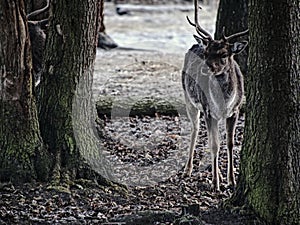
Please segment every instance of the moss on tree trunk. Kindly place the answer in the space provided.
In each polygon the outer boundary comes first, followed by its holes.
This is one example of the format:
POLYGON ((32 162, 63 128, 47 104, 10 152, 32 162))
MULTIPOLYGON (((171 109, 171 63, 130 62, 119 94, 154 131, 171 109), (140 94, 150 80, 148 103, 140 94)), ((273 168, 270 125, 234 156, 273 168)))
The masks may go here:
MULTIPOLYGON (((186 110, 185 103, 181 100, 176 98, 167 100, 162 98, 156 97, 149 97, 141 98, 135 97, 119 98, 111 96, 99 96, 97 100, 96 105, 97 114, 100 118, 107 117, 124 117, 131 116, 129 117, 142 116, 148 116, 153 117, 158 115, 173 116, 182 115, 186 115, 186 110)), ((245 101, 241 106, 240 113, 244 113, 245 107, 245 101)))
POLYGON ((92 78, 94 70, 94 61, 96 56, 97 34, 99 24, 98 17, 99 19, 100 0, 95 1, 89 0, 74 0, 71 4, 67 1, 59 1, 53 0, 51 4, 50 22, 45 54, 44 70, 40 90, 39 118, 41 127, 41 132, 42 136, 54 157, 52 179, 53 186, 65 186, 67 189, 71 181, 79 178, 94 179, 107 184, 110 182, 101 176, 106 174, 102 166, 102 162, 106 160, 101 155, 94 129, 95 125, 95 106, 92 100, 92 78))
POLYGON ((0 1, 0 8, 0 70, 1 84, 0 91, 0 180, 8 180, 16 182, 29 181, 39 178, 43 180, 47 179, 48 171, 48 158, 40 135, 37 117, 35 101, 32 90, 31 54, 27 24, 23 1, 0 1))
POLYGON ((240 176, 237 190, 231 201, 237 203, 248 203, 257 213, 271 224, 300 224, 300 154, 299 150, 300 130, 300 57, 300 23, 299 19, 300 13, 300 0, 284 1, 250 0, 249 9, 250 44, 249 73, 247 77, 247 100, 244 142, 241 155, 240 176))
POLYGON ((99 96, 96 105, 97 113, 99 117, 103 117, 104 115, 108 117, 125 117, 129 116, 133 117, 138 116, 151 116, 162 115, 173 116, 181 114, 186 114, 185 103, 177 99, 172 99, 166 100, 161 98, 155 97, 151 97, 139 98, 135 97, 129 98, 131 97, 125 98, 118 98, 107 96, 99 96))

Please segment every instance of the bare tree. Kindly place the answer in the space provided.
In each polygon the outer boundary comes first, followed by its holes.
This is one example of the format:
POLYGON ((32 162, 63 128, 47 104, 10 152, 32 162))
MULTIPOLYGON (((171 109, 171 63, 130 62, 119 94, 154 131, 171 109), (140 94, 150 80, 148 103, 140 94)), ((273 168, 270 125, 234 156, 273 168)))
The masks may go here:
POLYGON ((104 22, 104 1, 101 1, 100 8, 99 18, 100 22, 98 38, 98 42, 97 45, 99 48, 106 49, 110 49, 118 47, 118 46, 114 40, 107 34, 106 29, 104 22))

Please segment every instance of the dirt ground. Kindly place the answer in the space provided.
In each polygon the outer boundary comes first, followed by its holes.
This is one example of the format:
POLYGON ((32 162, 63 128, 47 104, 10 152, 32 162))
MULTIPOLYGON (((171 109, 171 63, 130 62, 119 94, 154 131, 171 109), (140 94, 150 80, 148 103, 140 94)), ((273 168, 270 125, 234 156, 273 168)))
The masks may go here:
MULTIPOLYGON (((193 8, 191 4, 179 5, 162 5, 152 6, 146 10, 142 11, 134 8, 125 15, 119 16, 115 10, 115 6, 111 3, 106 3, 105 16, 106 32, 116 41, 120 48, 115 49, 108 51, 98 50, 97 54, 94 83, 94 92, 96 96, 100 94, 111 95, 124 97, 132 95, 145 96, 175 97, 182 98, 182 93, 180 73, 183 63, 184 55, 191 46, 196 43, 193 37, 194 29, 188 23, 185 17, 193 18, 193 8)), ((208 7, 203 7, 203 12, 200 17, 201 24, 209 31, 213 34, 216 14, 216 10, 208 7)), ((127 4, 120 6, 129 8, 127 4)))
MULTIPOLYGON (((138 100, 147 97, 155 97, 167 100, 176 99, 184 102, 181 80, 181 71, 185 53, 196 42, 193 37, 194 29, 187 23, 186 16, 193 18, 193 4, 185 4, 137 5, 121 4, 117 6, 112 3, 107 3, 104 13, 105 17, 106 31, 120 47, 109 51, 98 49, 97 54, 93 89, 95 100, 99 96, 113 96, 120 101, 129 97, 134 97, 138 100), (129 12, 124 15, 117 15, 116 7, 129 12)), ((128 148, 143 149, 143 153, 151 151, 145 146, 154 145, 151 143, 164 141, 166 136, 172 136, 176 141, 176 150, 184 149, 168 157, 174 159, 169 163, 177 166, 168 167, 169 173, 164 178, 176 174, 186 161, 190 129, 188 119, 183 115, 178 118, 176 132, 172 134, 167 132, 170 125, 159 118, 149 122, 148 126, 134 124, 124 114, 125 118, 112 118, 107 125, 112 130, 116 131, 110 134, 114 140, 128 148), (132 133, 148 133, 148 138, 141 138, 133 137, 132 133), (137 127, 141 132, 132 131, 132 127, 137 127)), ((213 33, 216 14, 216 9, 204 5, 200 18, 201 24, 213 33)), ((210 154, 207 150, 202 162, 203 168, 208 166, 210 154)), ((134 169, 136 174, 121 175, 122 183, 127 176, 139 178, 139 170, 134 169)), ((134 171, 131 167, 126 171, 134 171)), ((159 170, 157 166, 152 171, 159 170)), ((205 149, 205 144, 200 148, 205 149)), ((178 114, 185 114, 183 111, 178 114)))

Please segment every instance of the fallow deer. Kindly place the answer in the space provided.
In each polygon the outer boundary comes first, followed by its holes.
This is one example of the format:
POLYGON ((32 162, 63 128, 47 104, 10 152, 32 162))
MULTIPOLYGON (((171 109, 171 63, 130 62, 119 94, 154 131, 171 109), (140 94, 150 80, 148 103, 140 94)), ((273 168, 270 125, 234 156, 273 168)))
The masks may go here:
POLYGON ((48 18, 46 19, 41 20, 37 21, 32 20, 34 17, 44 12, 49 9, 50 0, 47 0, 47 5, 44 7, 40 9, 36 10, 32 12, 27 15, 29 33, 30 37, 32 52, 33 76, 34 74, 35 86, 39 84, 42 71, 43 56, 46 39, 46 33, 43 31, 47 29, 46 28, 48 24, 48 18))
POLYGON ((188 22, 194 27, 199 36, 193 35, 198 43, 193 45, 186 54, 182 74, 182 83, 185 96, 186 106, 188 116, 192 124, 191 140, 189 150, 189 157, 184 170, 183 176, 190 176, 193 168, 193 158, 195 146, 199 129, 199 122, 200 110, 203 111, 208 132, 208 144, 211 151, 212 163, 212 189, 216 191, 220 190, 219 181, 219 169, 218 165, 219 147, 219 127, 218 125, 221 120, 226 120, 227 146, 228 161, 227 170, 227 179, 228 185, 235 186, 233 159, 233 149, 235 128, 244 92, 243 81, 243 76, 238 65, 233 56, 243 51, 247 45, 247 41, 237 42, 229 42, 233 39, 239 37, 248 33, 248 30, 234 34, 228 37, 225 36, 224 31, 220 40, 214 40, 211 35, 200 26, 198 22, 198 1, 194 0, 195 10, 195 23, 192 23, 187 16, 188 22))

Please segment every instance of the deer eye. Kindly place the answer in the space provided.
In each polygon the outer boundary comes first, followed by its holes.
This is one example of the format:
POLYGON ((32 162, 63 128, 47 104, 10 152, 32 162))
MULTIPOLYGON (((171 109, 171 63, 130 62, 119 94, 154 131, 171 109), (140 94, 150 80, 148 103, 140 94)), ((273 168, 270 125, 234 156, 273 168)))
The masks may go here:
POLYGON ((229 54, 225 53, 221 55, 221 58, 225 58, 229 56, 227 55, 229 54))
POLYGON ((220 61, 222 65, 225 65, 226 63, 226 58, 221 58, 220 61))

